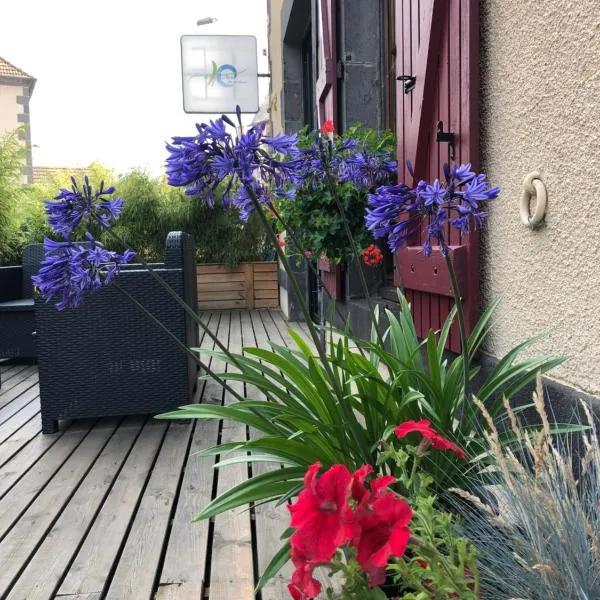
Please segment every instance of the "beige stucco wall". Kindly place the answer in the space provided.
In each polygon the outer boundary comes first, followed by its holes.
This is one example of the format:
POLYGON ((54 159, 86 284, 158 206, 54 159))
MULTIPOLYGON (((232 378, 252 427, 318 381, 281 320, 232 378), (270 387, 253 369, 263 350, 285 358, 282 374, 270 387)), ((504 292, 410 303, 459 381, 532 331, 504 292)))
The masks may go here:
POLYGON ((22 85, 8 85, 0 84, 0 135, 5 132, 14 130, 21 124, 19 124, 17 115, 22 112, 23 106, 17 103, 17 96, 22 95, 23 91, 22 85))
POLYGON ((283 78, 282 36, 281 25, 281 20, 282 0, 268 0, 269 16, 269 26, 268 33, 269 41, 270 81, 270 114, 272 130, 275 135, 283 131, 282 96, 283 78))
POLYGON ((597 0, 481 0, 482 41, 482 164, 492 181, 503 189, 501 196, 492 209, 482 252, 484 300, 504 293, 503 311, 488 345, 491 354, 499 356, 520 340, 545 331, 549 335, 536 346, 538 352, 568 354, 572 360, 552 373, 556 378, 592 394, 600 395, 600 198, 598 181, 600 176, 600 7, 597 0), (548 206, 545 227, 533 232, 521 224, 518 208, 523 176, 538 169, 548 190, 548 206))

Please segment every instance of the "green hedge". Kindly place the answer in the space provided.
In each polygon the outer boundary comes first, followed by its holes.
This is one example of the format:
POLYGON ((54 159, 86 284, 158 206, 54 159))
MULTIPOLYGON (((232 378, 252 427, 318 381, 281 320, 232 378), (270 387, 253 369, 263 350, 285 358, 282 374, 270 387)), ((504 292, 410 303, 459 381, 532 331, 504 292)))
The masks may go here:
MULTIPOLYGON (((95 186, 103 179, 107 185, 115 185, 118 196, 124 197, 125 203, 122 215, 114 231, 133 249, 149 260, 162 260, 165 236, 169 231, 180 230, 192 234, 196 242, 197 255, 199 262, 214 262, 234 266, 240 262, 269 259, 273 257, 258 219, 252 218, 246 223, 241 221, 236 211, 227 211, 217 202, 214 208, 184 194, 183 190, 168 186, 163 178, 154 178, 139 168, 118 177, 99 163, 89 167, 91 184, 95 186)), ((0 253, 0 264, 19 264, 21 251, 25 245, 43 241, 44 236, 51 236, 44 214, 43 200, 54 197, 60 187, 70 187, 69 171, 58 173, 48 183, 23 186, 20 179, 20 160, 3 160, 4 154, 13 156, 15 148, 0 142, 0 253)), ((115 248, 119 244, 106 233, 97 232, 100 240, 108 247, 115 248)))

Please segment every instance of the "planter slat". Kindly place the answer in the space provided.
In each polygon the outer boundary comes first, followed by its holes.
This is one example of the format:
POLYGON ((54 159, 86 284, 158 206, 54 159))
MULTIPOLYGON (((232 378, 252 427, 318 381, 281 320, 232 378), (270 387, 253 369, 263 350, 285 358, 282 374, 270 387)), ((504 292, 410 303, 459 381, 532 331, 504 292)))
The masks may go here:
POLYGON ((202 283, 198 283, 197 288, 198 292, 201 293, 213 291, 244 290, 246 289, 246 281, 234 281, 232 282, 224 282, 202 283))
POLYGON ((197 277, 198 309, 203 310, 214 310, 238 308, 277 308, 279 304, 278 268, 276 262, 250 262, 243 263, 232 269, 227 269, 224 265, 214 264, 201 264, 197 266, 197 277))

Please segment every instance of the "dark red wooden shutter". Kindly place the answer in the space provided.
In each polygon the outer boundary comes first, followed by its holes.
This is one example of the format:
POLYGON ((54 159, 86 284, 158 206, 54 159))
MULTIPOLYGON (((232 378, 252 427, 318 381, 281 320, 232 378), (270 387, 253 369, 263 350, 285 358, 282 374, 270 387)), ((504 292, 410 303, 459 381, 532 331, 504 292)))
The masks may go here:
MULTIPOLYGON (((318 39, 318 74, 315 87, 318 106, 318 122, 319 128, 327 120, 332 120, 335 128, 338 129, 337 100, 337 80, 336 21, 335 0, 319 0, 318 39)), ((330 264, 326 261, 321 261, 321 272, 323 284, 330 295, 339 298, 341 294, 341 273, 339 265, 330 264)))
MULTIPOLYGON (((397 75, 413 75, 416 79, 413 91, 405 95, 402 81, 398 81, 396 99, 399 172, 407 183, 412 183, 412 178, 402 166, 408 158, 413 162, 416 180, 443 178, 442 164, 449 161, 449 143, 436 142, 437 122, 442 121, 444 131, 454 133, 455 162, 471 162, 476 170, 479 166, 479 0, 396 0, 395 26, 397 75)), ((411 305, 417 331, 422 338, 431 329, 438 330, 454 304, 444 261, 436 248, 431 258, 425 257, 420 250, 426 234, 421 226, 409 245, 397 252, 395 282, 403 288, 411 305)), ((467 328, 471 330, 476 323, 479 306, 479 237, 477 233, 463 236, 448 225, 447 238, 458 274, 464 305, 467 328)), ((455 352, 460 352, 460 340, 456 326, 451 332, 448 347, 455 352)))
POLYGON ((318 74, 316 82, 316 95, 318 103, 318 115, 319 127, 326 120, 331 119, 337 129, 338 124, 337 111, 337 72, 336 63, 337 59, 336 44, 336 21, 335 0, 319 0, 319 7, 320 13, 318 27, 318 74))

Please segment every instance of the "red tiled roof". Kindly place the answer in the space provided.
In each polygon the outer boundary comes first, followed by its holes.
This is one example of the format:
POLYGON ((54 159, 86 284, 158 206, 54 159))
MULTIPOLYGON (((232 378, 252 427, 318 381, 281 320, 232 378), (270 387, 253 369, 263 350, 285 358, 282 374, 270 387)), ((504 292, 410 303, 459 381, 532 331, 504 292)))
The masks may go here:
POLYGON ((12 77, 34 79, 33 77, 1 57, 0 58, 0 77, 12 77))
POLYGON ((81 179, 86 175, 90 176, 90 171, 88 168, 68 167, 51 167, 33 166, 32 171, 33 171, 32 175, 33 183, 51 183, 56 177, 61 178, 66 178, 73 176, 77 179, 81 179))

